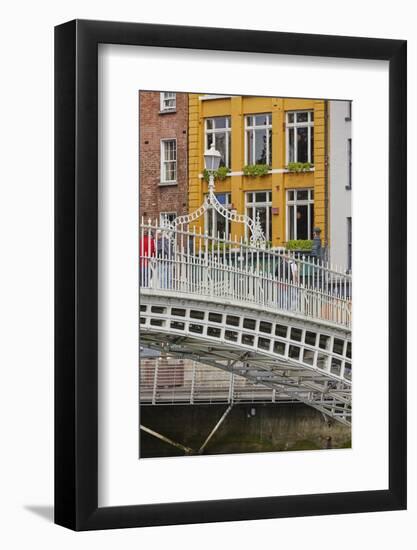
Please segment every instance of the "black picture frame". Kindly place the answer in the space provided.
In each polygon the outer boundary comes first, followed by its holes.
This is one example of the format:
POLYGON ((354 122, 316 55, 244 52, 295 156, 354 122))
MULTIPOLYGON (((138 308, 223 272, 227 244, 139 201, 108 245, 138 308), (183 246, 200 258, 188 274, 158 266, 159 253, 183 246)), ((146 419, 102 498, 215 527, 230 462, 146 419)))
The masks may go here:
POLYGON ((406 41, 304 34, 79 20, 75 20, 55 27, 55 523, 76 530, 86 530, 288 517, 406 509, 406 112, 406 41), (98 508, 98 313, 98 43, 168 47, 380 60, 389 61, 389 488, 385 490, 236 499, 98 508))

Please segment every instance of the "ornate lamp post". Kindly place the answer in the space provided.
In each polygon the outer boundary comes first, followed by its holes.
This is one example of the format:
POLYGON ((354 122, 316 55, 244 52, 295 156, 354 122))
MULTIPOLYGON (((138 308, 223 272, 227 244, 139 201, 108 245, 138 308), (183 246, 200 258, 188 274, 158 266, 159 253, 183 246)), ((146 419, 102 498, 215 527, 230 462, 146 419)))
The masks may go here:
POLYGON ((208 183, 209 194, 213 193, 215 188, 214 174, 218 169, 220 165, 221 156, 220 152, 216 150, 212 142, 210 149, 205 151, 204 156, 205 168, 209 174, 209 185, 208 183))

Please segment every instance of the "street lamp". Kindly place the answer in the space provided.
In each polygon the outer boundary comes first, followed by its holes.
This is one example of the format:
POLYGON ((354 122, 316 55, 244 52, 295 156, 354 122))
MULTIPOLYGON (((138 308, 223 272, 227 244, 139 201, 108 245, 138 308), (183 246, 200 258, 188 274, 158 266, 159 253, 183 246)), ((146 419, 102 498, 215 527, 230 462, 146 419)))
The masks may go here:
POLYGON ((218 169, 220 164, 221 156, 220 152, 216 150, 213 143, 208 151, 207 149, 204 154, 205 168, 209 174, 209 191, 214 191, 214 174, 218 169))

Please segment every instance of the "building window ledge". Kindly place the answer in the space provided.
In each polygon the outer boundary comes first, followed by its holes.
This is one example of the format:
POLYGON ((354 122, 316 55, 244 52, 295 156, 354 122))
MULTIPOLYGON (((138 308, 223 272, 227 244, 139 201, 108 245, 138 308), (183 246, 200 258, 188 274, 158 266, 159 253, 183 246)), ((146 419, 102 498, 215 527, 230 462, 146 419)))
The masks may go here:
MULTIPOLYGON (((313 173, 315 170, 314 166, 308 170, 301 172, 292 171, 287 169, 272 169, 268 171, 268 175, 273 174, 281 174, 283 173, 288 174, 286 173, 294 174, 313 173)), ((244 176, 244 172, 242 171, 236 171, 232 172, 229 172, 226 176, 226 177, 237 176, 244 176)), ((202 173, 199 173, 198 176, 201 180, 204 177, 202 173)), ((251 176, 246 176, 249 177, 251 176)))
POLYGON ((161 187, 174 186, 178 185, 177 184, 177 181, 164 182, 160 181, 158 185, 161 187))
POLYGON ((159 113, 160 115, 167 114, 172 114, 177 112, 176 109, 176 108, 172 109, 168 109, 160 110, 159 113))
POLYGON ((297 174, 310 173, 315 171, 315 168, 313 167, 310 168, 305 170, 291 170, 287 169, 287 168, 283 170, 283 173, 297 174))
POLYGON ((213 100, 220 99, 225 99, 233 97, 230 95, 212 94, 205 94, 207 95, 202 95, 197 98, 201 101, 213 100))

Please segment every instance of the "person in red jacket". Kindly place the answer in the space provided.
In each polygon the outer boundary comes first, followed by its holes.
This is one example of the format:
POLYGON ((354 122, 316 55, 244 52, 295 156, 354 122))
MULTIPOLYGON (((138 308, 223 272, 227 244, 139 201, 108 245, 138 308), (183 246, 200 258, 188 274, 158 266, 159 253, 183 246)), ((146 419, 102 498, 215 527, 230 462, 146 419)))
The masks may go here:
POLYGON ((150 260, 156 256, 155 241, 151 232, 147 232, 141 236, 139 249, 140 261, 141 286, 148 287, 150 282, 150 260))

